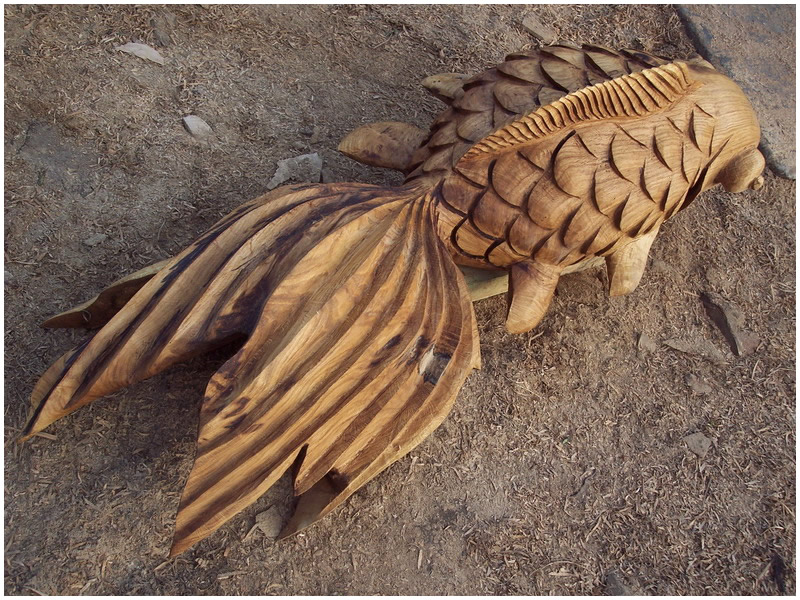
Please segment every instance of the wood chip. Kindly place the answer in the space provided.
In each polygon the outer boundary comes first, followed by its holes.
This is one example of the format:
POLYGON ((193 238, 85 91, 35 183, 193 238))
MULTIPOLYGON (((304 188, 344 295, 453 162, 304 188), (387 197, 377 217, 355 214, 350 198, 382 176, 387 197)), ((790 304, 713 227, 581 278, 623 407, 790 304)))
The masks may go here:
POLYGON ((248 571, 240 570, 236 570, 238 571, 234 571, 222 573, 217 576, 217 580, 223 580, 236 576, 245 574, 248 571))
POLYGON ((138 43, 128 43, 116 47, 115 49, 122 52, 125 52, 161 65, 165 64, 165 60, 157 50, 147 45, 138 43))

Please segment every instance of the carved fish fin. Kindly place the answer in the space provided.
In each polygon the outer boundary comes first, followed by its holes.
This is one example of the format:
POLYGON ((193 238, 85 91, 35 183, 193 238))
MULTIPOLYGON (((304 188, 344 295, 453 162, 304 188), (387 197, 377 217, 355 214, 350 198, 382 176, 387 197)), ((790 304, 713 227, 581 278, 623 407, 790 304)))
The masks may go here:
POLYGON ((430 76, 422 80, 422 85, 435 97, 449 105, 457 97, 462 93, 464 81, 469 77, 465 74, 457 73, 442 73, 430 76))
POLYGON ((426 132, 410 124, 399 122, 388 121, 368 124, 358 128, 346 136, 339 144, 338 150, 350 158, 367 165, 405 171, 411 161, 412 156, 427 136, 426 132))
POLYGON ((24 439, 88 402, 153 375, 182 360, 236 339, 243 345, 210 379, 201 411, 197 458, 181 500, 172 554, 207 536, 264 492, 299 457, 295 478, 296 494, 313 493, 302 502, 301 526, 325 515, 365 483, 424 439, 446 417, 466 376, 480 361, 473 307, 464 278, 436 234, 434 199, 413 186, 393 190, 358 184, 288 186, 235 210, 154 275, 110 321, 79 347, 63 356, 38 382, 31 397, 33 411, 23 434, 24 439))
POLYGON ((180 504, 172 552, 173 556, 216 530, 220 525, 261 496, 289 467, 294 464, 294 488, 299 497, 298 512, 284 534, 289 535, 329 513, 356 490, 419 443, 446 417, 466 376, 475 364, 476 346, 473 309, 463 276, 436 237, 430 203, 407 202, 376 209, 351 223, 338 234, 322 240, 278 282, 246 344, 210 380, 202 407, 197 456, 180 504))
POLYGON ((500 128, 476 143, 464 155, 456 166, 489 154, 515 150, 566 129, 572 128, 581 123, 619 117, 630 117, 643 116, 670 106, 686 94, 692 82, 686 64, 682 62, 675 62, 625 75, 575 91, 536 109, 500 128))
POLYGON ((527 332, 535 327, 543 318, 549 306, 561 273, 561 268, 532 261, 524 261, 512 266, 510 276, 509 301, 509 308, 506 323, 506 330, 514 334, 527 332))
POLYGON ((644 272, 651 246, 660 228, 656 228, 606 257, 607 270, 609 281, 609 296, 618 296, 627 294, 636 289, 644 272))
POLYGON ((98 328, 106 323, 154 276, 172 260, 166 259, 143 268, 114 282, 92 299, 73 308, 50 318, 41 325, 46 328, 98 328))

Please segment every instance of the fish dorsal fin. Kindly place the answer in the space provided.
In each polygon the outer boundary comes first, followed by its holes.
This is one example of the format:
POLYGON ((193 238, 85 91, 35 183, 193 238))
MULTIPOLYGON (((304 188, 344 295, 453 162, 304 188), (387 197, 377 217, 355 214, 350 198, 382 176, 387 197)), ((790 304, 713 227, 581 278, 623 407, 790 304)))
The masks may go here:
POLYGON ((687 65, 682 62, 674 62, 623 76, 578 90, 548 104, 540 107, 513 121, 479 141, 463 155, 461 162, 489 153, 501 152, 548 136, 559 131, 585 122, 628 117, 643 117, 669 107, 688 92, 692 83, 687 65))

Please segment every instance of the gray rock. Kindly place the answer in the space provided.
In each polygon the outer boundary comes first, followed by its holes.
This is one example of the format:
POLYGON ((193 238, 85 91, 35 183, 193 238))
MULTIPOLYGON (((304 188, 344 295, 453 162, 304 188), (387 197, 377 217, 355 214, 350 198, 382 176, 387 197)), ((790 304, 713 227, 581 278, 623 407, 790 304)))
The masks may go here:
POLYGON ((674 338, 663 341, 663 344, 673 349, 686 354, 702 357, 718 364, 726 364, 725 356, 709 341, 703 339, 683 340, 674 338))
POLYGON ((277 168, 273 177, 267 184, 267 189, 271 190, 288 181, 309 182, 317 183, 321 181, 322 163, 322 158, 316 153, 312 153, 278 161, 277 168))
POLYGON ((701 459, 705 457, 712 445, 712 441, 707 437, 701 433, 697 432, 684 437, 683 440, 686 443, 689 450, 701 459))
POLYGON ((759 341, 756 335, 744 329, 744 317, 740 309, 717 294, 705 292, 699 296, 709 317, 720 330, 731 348, 734 355, 741 356, 748 354, 758 347, 759 341))
POLYGON ((83 241, 83 244, 90 247, 93 247, 101 243, 106 240, 108 236, 104 234, 99 233, 91 236, 83 241))
POLYGON ((158 51, 148 45, 137 43, 128 43, 114 48, 119 51, 131 54, 158 64, 163 65, 165 61, 158 51))
POLYGON ((277 508, 274 506, 263 512, 256 515, 255 520, 255 528, 262 532, 266 538, 276 539, 280 533, 283 525, 283 520, 277 508))
POLYGON ((609 596, 627 596, 634 595, 634 591, 626 584, 621 576, 617 572, 612 570, 607 573, 605 577, 605 594, 609 596))
POLYGON ((194 137, 199 140, 206 140, 213 136, 213 131, 209 125, 201 118, 195 115, 186 115, 182 120, 184 128, 194 137))
POLYGON ((150 23, 153 28, 153 33, 156 40, 160 45, 165 47, 172 43, 170 33, 174 27, 175 23, 175 15, 171 13, 163 13, 157 15, 151 19, 150 23))
POLYGON ((796 7, 790 4, 780 5, 729 5, 694 4, 678 6, 678 12, 685 24, 689 35, 701 55, 740 85, 752 104, 759 119, 762 131, 761 149, 772 169, 781 175, 794 180, 796 159, 795 136, 796 121, 795 116, 796 91, 795 86, 795 37, 796 7))
POLYGON ((557 33, 555 29, 543 23, 533 14, 527 14, 522 21, 522 27, 529 33, 547 45, 554 43, 557 39, 557 33))

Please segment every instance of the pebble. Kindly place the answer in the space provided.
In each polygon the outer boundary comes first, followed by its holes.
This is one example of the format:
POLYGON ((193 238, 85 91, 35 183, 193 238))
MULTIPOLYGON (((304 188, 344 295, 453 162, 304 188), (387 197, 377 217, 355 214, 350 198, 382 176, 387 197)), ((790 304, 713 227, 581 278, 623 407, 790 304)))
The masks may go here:
POLYGON ((164 59, 157 50, 147 45, 138 43, 128 43, 117 47, 116 50, 128 53, 161 65, 165 63, 164 59))
POLYGON ((708 452, 712 444, 711 440, 703 434, 699 432, 683 437, 683 441, 686 443, 689 450, 700 458, 704 458, 708 452))
POLYGON ((686 378, 686 383, 692 390, 694 392, 701 395, 705 395, 710 393, 714 390, 709 384, 702 379, 698 377, 693 374, 689 374, 686 378))
POLYGON ((644 333, 640 333, 639 336, 637 346, 640 351, 645 352, 652 353, 656 351, 658 347, 657 343, 654 340, 644 333))
POLYGON ((744 325, 744 317, 740 309, 717 294, 709 292, 702 292, 700 298, 709 317, 719 329, 730 346, 735 356, 743 356, 750 353, 758 347, 759 341, 755 335, 745 330, 744 325))
POLYGON ((195 115, 188 115, 182 118, 184 127, 191 135, 197 139, 202 140, 208 139, 209 137, 213 135, 213 131, 209 125, 201 118, 195 115))
POLYGON ((104 234, 99 233, 91 236, 83 241, 83 244, 90 247, 93 247, 101 243, 106 240, 108 236, 104 234))
POLYGON ((702 339, 695 339, 690 341, 674 338, 663 341, 663 344, 677 351, 690 355, 698 356, 706 359, 718 364, 726 364, 725 356, 709 341, 702 339))
POLYGON ((322 167, 322 158, 316 153, 310 153, 278 161, 277 168, 273 177, 267 184, 267 189, 271 190, 288 181, 311 182, 315 183, 320 182, 322 167))
POLYGON ((627 596, 634 595, 633 590, 626 585, 624 581, 617 572, 612 570, 607 573, 605 577, 605 589, 606 595, 613 596, 627 596))
POLYGON ((256 515, 255 520, 255 527, 267 537, 271 539, 276 539, 280 533, 283 525, 283 520, 277 508, 274 506, 263 512, 256 515))

